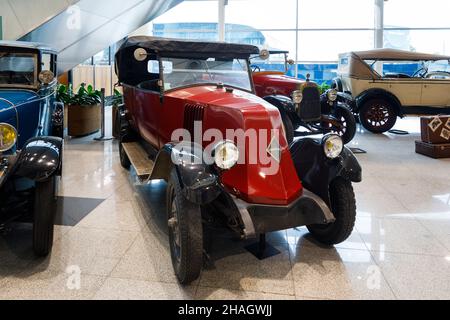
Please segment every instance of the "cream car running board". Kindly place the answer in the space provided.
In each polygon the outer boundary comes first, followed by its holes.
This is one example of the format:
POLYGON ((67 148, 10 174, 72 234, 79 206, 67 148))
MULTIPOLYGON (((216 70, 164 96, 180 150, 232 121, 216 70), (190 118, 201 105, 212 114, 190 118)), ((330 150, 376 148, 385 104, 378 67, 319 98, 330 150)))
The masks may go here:
POLYGON ((150 159, 148 154, 138 142, 131 142, 129 143, 122 143, 123 148, 127 155, 131 163, 135 169, 137 175, 140 180, 143 181, 147 180, 150 176, 152 172, 154 166, 154 162, 150 159))

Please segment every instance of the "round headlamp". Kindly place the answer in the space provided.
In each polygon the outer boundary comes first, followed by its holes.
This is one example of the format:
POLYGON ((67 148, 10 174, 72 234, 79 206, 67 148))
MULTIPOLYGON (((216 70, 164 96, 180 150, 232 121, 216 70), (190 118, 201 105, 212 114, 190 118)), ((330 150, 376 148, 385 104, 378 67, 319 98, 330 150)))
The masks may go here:
POLYGON ((5 123, 0 123, 0 152, 5 152, 13 148, 17 141, 17 132, 15 128, 9 124, 5 123))
POLYGON ((330 134, 328 135, 327 135, 323 138, 322 143, 326 157, 330 159, 334 159, 340 156, 343 150, 344 146, 343 139, 339 136, 334 134, 330 134))
POLYGON ((298 90, 295 90, 292 94, 292 99, 295 104, 299 104, 301 103, 303 99, 303 95, 302 91, 298 90))
POLYGON ((229 141, 222 141, 215 146, 214 151, 214 156, 215 164, 221 169, 226 170, 230 169, 235 166, 238 161, 239 157, 239 151, 237 147, 233 142, 229 141))
POLYGON ((338 93, 337 90, 333 89, 331 89, 327 91, 327 96, 328 100, 332 102, 336 101, 338 97, 338 93))
POLYGON ((47 85, 51 83, 55 78, 55 77, 52 71, 46 70, 44 71, 42 71, 39 75, 39 80, 42 84, 47 85))

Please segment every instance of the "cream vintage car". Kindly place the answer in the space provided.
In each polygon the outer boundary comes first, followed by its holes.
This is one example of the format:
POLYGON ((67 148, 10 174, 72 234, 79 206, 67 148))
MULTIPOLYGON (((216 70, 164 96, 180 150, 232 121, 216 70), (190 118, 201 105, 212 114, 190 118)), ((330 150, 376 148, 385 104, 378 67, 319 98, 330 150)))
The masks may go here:
POLYGON ((450 113, 450 56, 436 55, 390 49, 374 49, 376 50, 344 53, 339 56, 338 77, 333 80, 333 87, 339 91, 340 100, 351 105, 353 112, 359 116, 361 124, 368 130, 375 133, 390 131, 395 124, 398 117, 403 117, 407 115, 433 115, 450 113))

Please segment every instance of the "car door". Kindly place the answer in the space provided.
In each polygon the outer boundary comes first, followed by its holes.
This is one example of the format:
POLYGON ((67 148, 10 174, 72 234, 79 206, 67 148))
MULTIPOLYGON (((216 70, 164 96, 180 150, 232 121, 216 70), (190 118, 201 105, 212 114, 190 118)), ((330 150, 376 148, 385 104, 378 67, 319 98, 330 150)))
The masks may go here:
POLYGON ((368 86, 375 88, 381 88, 385 90, 390 92, 398 98, 402 106, 416 106, 420 105, 422 96, 422 88, 423 84, 421 79, 416 78, 404 79, 383 78, 383 79, 376 80, 368 86))
POLYGON ((437 107, 446 107, 450 106, 450 79, 424 79, 422 87, 422 95, 421 104, 422 106, 437 107))

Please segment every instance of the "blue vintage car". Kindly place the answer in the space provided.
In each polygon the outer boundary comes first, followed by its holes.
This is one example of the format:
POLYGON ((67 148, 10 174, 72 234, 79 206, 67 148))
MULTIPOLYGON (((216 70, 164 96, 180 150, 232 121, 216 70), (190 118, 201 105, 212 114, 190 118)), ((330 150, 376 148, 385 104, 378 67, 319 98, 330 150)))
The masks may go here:
POLYGON ((62 170, 63 133, 64 129, 64 106, 56 102, 57 80, 55 76, 57 64, 57 55, 55 51, 42 45, 23 42, 10 42, 0 41, 0 230, 13 221, 31 221, 33 225, 33 249, 38 256, 45 256, 51 251, 53 240, 54 219, 56 211, 57 178, 61 176, 62 170))

